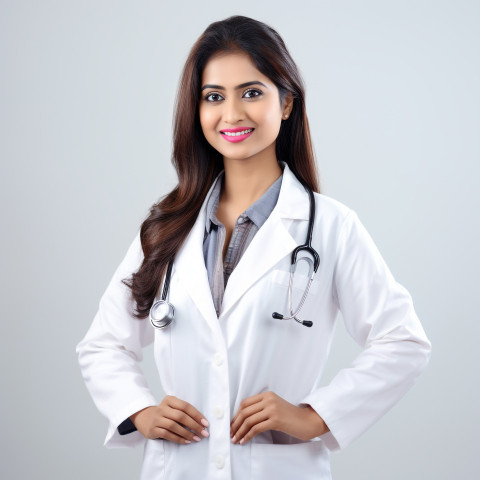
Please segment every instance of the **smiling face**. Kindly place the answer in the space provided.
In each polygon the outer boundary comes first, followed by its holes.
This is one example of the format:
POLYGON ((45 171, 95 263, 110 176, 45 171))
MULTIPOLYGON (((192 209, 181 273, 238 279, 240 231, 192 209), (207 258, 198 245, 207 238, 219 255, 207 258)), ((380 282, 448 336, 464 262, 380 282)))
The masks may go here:
POLYGON ((286 101, 281 105, 278 90, 274 83, 257 69, 247 54, 242 53, 215 54, 206 64, 202 76, 199 110, 200 121, 203 133, 210 145, 223 155, 224 160, 263 159, 275 157, 275 142, 279 132, 282 120, 290 113, 292 104, 291 96, 287 95, 286 101))

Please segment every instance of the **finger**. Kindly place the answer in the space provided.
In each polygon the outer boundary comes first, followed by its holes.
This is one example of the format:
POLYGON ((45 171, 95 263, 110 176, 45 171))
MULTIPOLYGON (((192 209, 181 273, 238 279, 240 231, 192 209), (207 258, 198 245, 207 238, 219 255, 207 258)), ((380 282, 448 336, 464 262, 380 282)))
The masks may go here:
POLYGON ((165 429, 160 427, 156 427, 153 431, 154 438, 159 439, 163 439, 177 443, 182 444, 191 443, 191 441, 187 440, 183 437, 176 434, 167 429, 165 429))
POLYGON ((241 411, 248 407, 257 403, 260 403, 263 399, 263 395, 265 394, 261 393, 263 394, 259 394, 249 397, 248 397, 242 400, 236 413, 231 423, 233 423, 237 418, 241 411))
POLYGON ((175 409, 180 410, 184 412, 199 425, 193 430, 201 432, 205 427, 208 427, 209 423, 203 414, 197 410, 194 406, 189 403, 185 401, 172 396, 173 397, 169 397, 167 405, 175 409))
POLYGON ((200 436, 185 427, 176 421, 170 418, 166 417, 161 417, 155 427, 161 428, 187 440, 190 442, 194 441, 199 442, 204 436, 208 436, 208 432, 204 431, 207 435, 202 435, 200 436))
POLYGON ((247 432, 247 434, 238 442, 243 445, 244 444, 260 433, 267 431, 272 429, 270 419, 268 419, 255 425, 247 432))
POLYGON ((238 430, 244 421, 249 417, 263 410, 263 404, 259 402, 248 407, 241 409, 238 413, 234 419, 231 424, 230 431, 231 437, 235 436, 238 430))
POLYGON ((250 435, 252 437, 263 431, 270 429, 269 427, 264 430, 258 430, 260 424, 265 428, 265 423, 269 420, 268 414, 263 410, 259 412, 245 419, 245 420, 235 434, 232 439, 232 443, 242 442, 242 438, 243 440, 250 432, 254 432, 250 435))
POLYGON ((165 417, 166 417, 193 431, 192 435, 196 434, 205 437, 209 436, 208 432, 204 426, 197 423, 193 418, 183 411, 168 407, 168 409, 165 413, 165 417))
POLYGON ((204 415, 200 412, 191 404, 183 400, 179 399, 175 397, 170 397, 168 404, 169 406, 178 410, 182 410, 183 411, 192 418, 200 425, 204 426, 204 427, 208 426, 208 422, 204 415))
POLYGON ((161 428, 166 431, 168 431, 178 436, 190 441, 194 440, 195 433, 187 429, 174 420, 170 418, 166 417, 161 417, 157 423, 155 427, 157 428, 161 428))

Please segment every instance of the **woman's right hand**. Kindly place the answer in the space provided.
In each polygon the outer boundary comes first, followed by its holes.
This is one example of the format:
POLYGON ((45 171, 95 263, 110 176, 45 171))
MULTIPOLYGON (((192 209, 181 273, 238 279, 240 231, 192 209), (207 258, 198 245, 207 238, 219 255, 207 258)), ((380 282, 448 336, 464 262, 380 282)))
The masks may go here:
POLYGON ((208 427, 208 422, 205 418, 197 409, 187 402, 172 396, 165 396, 162 401, 158 406, 151 406, 141 410, 130 416, 131 420, 139 432, 149 439, 164 439, 183 444, 200 441, 202 437, 208 437, 209 434, 205 427, 208 427))

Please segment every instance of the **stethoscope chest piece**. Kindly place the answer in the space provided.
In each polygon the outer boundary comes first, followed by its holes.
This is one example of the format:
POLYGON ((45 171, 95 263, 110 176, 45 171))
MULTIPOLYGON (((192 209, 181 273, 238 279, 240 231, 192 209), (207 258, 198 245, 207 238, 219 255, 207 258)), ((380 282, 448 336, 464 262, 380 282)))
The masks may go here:
POLYGON ((163 290, 161 299, 154 302, 151 306, 149 316, 151 324, 158 329, 166 328, 174 320, 175 310, 172 304, 167 301, 167 297, 168 293, 173 263, 173 259, 168 265, 165 277, 163 290))
POLYGON ((150 310, 150 320, 152 325, 156 328, 160 329, 170 325, 174 317, 175 311, 173 305, 168 302, 164 300, 157 300, 152 306, 150 310))

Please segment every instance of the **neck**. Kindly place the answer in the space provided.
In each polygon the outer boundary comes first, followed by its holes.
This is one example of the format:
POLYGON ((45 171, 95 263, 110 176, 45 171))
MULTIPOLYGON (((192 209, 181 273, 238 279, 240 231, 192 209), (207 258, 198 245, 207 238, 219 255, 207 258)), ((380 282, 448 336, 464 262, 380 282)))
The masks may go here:
POLYGON ((222 201, 238 206, 239 210, 243 211, 260 198, 268 189, 282 174, 282 170, 274 156, 264 160, 256 158, 239 160, 231 159, 224 159, 225 176, 224 181, 224 186, 221 197, 222 201))

